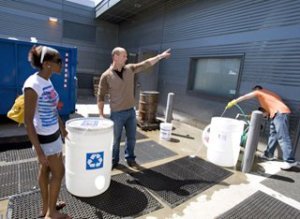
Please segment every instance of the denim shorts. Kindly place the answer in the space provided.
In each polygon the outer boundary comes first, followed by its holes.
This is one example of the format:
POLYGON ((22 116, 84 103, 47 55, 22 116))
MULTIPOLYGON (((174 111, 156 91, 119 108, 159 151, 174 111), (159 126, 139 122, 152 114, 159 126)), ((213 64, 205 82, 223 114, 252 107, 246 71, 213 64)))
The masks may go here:
POLYGON ((43 151, 46 157, 47 156, 48 156, 61 153, 62 151, 62 146, 63 144, 61 136, 58 139, 50 143, 40 144, 43 151))

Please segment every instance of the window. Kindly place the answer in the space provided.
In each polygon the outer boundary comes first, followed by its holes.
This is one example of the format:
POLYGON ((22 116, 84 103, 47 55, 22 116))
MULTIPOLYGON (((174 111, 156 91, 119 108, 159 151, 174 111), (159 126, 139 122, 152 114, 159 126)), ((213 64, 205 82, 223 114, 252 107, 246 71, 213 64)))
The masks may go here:
POLYGON ((238 85, 242 64, 243 55, 238 56, 214 57, 202 57, 192 58, 191 61, 190 72, 188 84, 188 93, 193 94, 202 94, 209 95, 217 97, 224 97, 229 99, 235 96, 238 85))

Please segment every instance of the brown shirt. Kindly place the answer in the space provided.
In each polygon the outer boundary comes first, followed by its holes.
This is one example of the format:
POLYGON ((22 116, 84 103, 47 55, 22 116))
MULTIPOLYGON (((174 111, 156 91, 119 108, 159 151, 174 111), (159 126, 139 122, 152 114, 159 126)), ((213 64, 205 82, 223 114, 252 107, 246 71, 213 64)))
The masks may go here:
POLYGON ((123 79, 119 77, 117 73, 113 70, 111 65, 101 76, 99 82, 98 97, 98 101, 104 101, 105 95, 110 94, 110 107, 112 112, 115 112, 124 110, 129 109, 135 106, 134 93, 134 74, 143 71, 151 66, 150 62, 145 61, 135 64, 128 64, 124 66, 123 75, 123 79))

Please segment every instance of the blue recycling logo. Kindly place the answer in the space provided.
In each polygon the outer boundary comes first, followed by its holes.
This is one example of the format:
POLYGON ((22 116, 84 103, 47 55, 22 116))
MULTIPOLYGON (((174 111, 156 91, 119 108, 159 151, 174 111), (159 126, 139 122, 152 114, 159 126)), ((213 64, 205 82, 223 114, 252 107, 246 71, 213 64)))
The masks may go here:
POLYGON ((98 169, 103 167, 104 159, 104 152, 99 152, 97 153, 87 153, 86 156, 86 170, 89 170, 98 169))

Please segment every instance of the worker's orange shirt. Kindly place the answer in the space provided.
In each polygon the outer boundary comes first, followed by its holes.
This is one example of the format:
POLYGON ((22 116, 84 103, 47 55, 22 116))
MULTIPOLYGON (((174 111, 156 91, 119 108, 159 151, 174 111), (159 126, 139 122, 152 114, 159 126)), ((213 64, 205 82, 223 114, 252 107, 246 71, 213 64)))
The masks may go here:
POLYGON ((285 105, 280 97, 276 94, 268 90, 264 89, 260 90, 256 90, 253 92, 257 98, 262 108, 263 107, 269 114, 271 119, 272 118, 273 118, 277 112, 284 113, 291 113, 290 109, 285 105))

